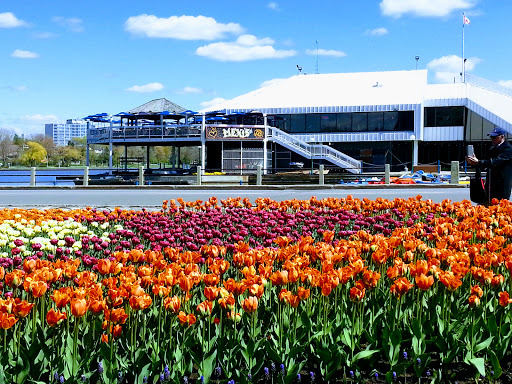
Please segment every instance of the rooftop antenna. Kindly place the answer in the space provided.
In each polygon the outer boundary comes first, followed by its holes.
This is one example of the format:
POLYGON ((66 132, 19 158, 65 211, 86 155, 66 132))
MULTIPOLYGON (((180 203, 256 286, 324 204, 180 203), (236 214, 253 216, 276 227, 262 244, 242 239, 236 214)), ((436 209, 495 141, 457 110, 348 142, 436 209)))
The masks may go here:
POLYGON ((298 74, 300 75, 302 71, 302 66, 297 65, 298 74))
POLYGON ((418 68, 418 62, 420 58, 419 56, 415 56, 416 66, 416 71, 418 68))
POLYGON ((318 43, 319 43, 317 39, 316 41, 316 74, 320 73, 319 72, 318 65, 318 43))

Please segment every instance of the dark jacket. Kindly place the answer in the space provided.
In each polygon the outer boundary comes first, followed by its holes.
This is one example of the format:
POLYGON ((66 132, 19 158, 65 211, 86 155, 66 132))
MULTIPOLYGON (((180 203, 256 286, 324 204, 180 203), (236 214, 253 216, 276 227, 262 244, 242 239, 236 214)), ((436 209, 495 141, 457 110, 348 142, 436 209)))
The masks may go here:
POLYGON ((494 198, 499 199, 510 199, 512 187, 512 146, 506 139, 504 142, 496 147, 491 147, 488 160, 479 160, 479 166, 484 169, 487 169, 486 188, 490 201, 494 198))

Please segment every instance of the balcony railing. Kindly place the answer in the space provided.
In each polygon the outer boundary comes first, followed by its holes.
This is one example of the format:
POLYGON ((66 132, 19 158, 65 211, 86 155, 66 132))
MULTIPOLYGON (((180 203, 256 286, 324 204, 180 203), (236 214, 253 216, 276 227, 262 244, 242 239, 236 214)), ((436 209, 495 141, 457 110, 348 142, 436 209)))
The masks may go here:
MULTIPOLYGON (((166 139, 189 138, 200 138, 201 134, 201 125, 141 125, 137 126, 112 126, 112 137, 113 141, 126 140, 149 139, 166 139)), ((104 127, 100 128, 90 128, 88 134, 88 139, 90 143, 108 141, 110 136, 110 127, 104 127)))

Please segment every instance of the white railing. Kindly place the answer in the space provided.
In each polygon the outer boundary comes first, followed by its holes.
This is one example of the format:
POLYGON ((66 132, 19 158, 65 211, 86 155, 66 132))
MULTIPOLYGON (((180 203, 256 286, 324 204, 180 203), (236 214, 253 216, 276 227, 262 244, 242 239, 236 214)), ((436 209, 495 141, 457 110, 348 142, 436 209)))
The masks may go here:
POLYGON ((362 165, 361 161, 355 159, 329 146, 321 144, 309 144, 302 140, 275 127, 268 127, 270 132, 269 139, 270 139, 299 154, 307 158, 314 159, 324 159, 329 161, 334 164, 344 168, 350 172, 358 174, 362 172, 362 165))
POLYGON ((507 87, 499 84, 470 74, 465 75, 466 82, 472 85, 480 87, 498 93, 506 95, 512 97, 512 88, 507 87))

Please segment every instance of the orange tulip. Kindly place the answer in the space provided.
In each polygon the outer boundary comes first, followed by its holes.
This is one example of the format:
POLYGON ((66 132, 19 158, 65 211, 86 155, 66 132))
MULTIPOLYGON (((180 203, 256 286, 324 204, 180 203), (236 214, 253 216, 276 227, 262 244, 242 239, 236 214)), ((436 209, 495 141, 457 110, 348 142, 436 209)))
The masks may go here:
POLYGON ((105 312, 105 320, 114 324, 123 324, 127 321, 128 315, 125 311, 124 308, 116 308, 111 310, 105 309, 104 314, 105 312))
POLYGON ((174 297, 166 297, 164 300, 164 308, 169 311, 171 311, 174 313, 178 313, 179 309, 180 309, 181 303, 180 298, 176 296, 172 296, 174 297))
POLYGON ((297 294, 301 301, 302 300, 306 300, 310 295, 310 289, 307 289, 301 286, 299 286, 297 292, 297 294))
POLYGON ((202 301, 196 308, 196 310, 203 316, 207 316, 211 314, 213 307, 213 302, 211 301, 202 301))
POLYGON ((471 295, 475 295, 479 297, 480 299, 483 295, 483 291, 480 286, 476 285, 471 287, 471 295))
POLYGON ((3 266, 0 266, 0 280, 3 280, 5 275, 5 270, 3 266))
POLYGON ((204 294, 207 300, 212 301, 216 299, 218 295, 220 289, 216 287, 208 286, 207 285, 204 289, 204 294))
POLYGON ((110 268, 112 263, 110 259, 99 259, 97 264, 98 272, 103 275, 109 274, 110 272, 110 268))
POLYGON ((53 295, 52 293, 51 298, 53 300, 57 307, 59 309, 63 308, 70 302, 71 298, 70 296, 72 291, 70 287, 64 287, 60 289, 53 291, 53 295))
POLYGON ((5 330, 10 329, 18 320, 18 318, 14 316, 16 315, 0 312, 0 327, 5 330))
POLYGON ((73 298, 70 303, 71 311, 72 315, 75 317, 83 317, 87 312, 89 306, 87 300, 84 298, 73 298))
POLYGON ((476 295, 473 294, 469 296, 468 302, 470 307, 478 307, 480 304, 480 298, 476 295))
POLYGON ((511 300, 507 291, 505 291, 499 293, 499 304, 503 307, 507 307, 508 305, 508 304, 512 303, 512 298, 511 300))
POLYGON ((12 288, 16 288, 22 285, 24 280, 25 274, 25 272, 21 270, 16 269, 11 272, 5 274, 5 282, 8 286, 12 288))
POLYGON ((355 302, 359 302, 362 301, 365 295, 365 288, 359 289, 361 288, 356 287, 352 287, 350 290, 350 299, 355 302))
POLYGON ((256 311, 258 306, 258 299, 254 296, 250 296, 244 300, 242 304, 242 308, 248 313, 252 313, 256 311))
POLYGON ((23 301, 18 298, 16 298, 12 310, 14 315, 19 318, 23 318, 27 316, 30 312, 31 310, 34 305, 33 303, 30 303, 24 300, 23 301))
POLYGON ((31 293, 34 298, 39 298, 43 296, 46 292, 48 287, 47 283, 43 281, 34 281, 30 283, 28 287, 28 292, 31 293))
POLYGON ((423 290, 427 290, 428 289, 433 285, 434 281, 434 277, 431 275, 428 276, 422 273, 415 276, 415 280, 417 287, 423 290))
POLYGON ((108 344, 108 335, 106 334, 102 334, 101 337, 101 342, 108 344))
POLYGON ((59 311, 55 311, 52 307, 48 312, 46 316, 46 320, 49 326, 51 327, 55 327, 60 324, 67 318, 67 314, 59 311))
POLYGON ((390 289, 391 293, 399 299, 413 287, 413 286, 406 277, 402 277, 398 279, 391 285, 390 289))
POLYGON ((147 294, 142 294, 144 295, 136 296, 131 296, 129 300, 129 303, 132 309, 137 310, 142 310, 146 309, 152 304, 152 300, 150 296, 147 294))
POLYGON ((185 312, 181 311, 180 311, 178 315, 178 319, 179 319, 181 325, 186 325, 190 326, 194 324, 196 321, 196 317, 192 314, 186 315, 185 312))

